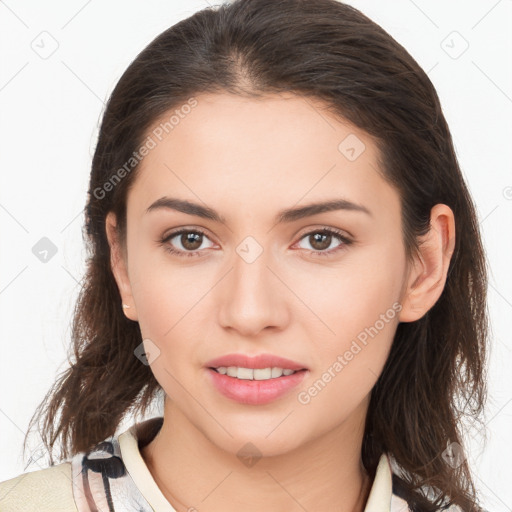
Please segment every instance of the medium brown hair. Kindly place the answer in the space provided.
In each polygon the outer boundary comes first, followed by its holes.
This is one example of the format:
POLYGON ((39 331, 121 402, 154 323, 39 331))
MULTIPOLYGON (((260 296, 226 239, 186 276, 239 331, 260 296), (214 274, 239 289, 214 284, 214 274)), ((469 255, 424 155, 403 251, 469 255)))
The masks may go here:
POLYGON ((149 368, 133 355, 142 340, 138 323, 127 319, 122 310, 119 291, 111 269, 105 221, 108 211, 116 213, 120 239, 125 247, 127 193, 137 174, 138 164, 111 187, 106 187, 142 144, 156 120, 201 93, 229 93, 251 97, 287 92, 323 101, 332 113, 373 135, 379 150, 379 173, 400 192, 403 237, 408 263, 418 251, 418 238, 430 230, 430 209, 439 202, 447 205, 455 212, 456 242, 444 290, 435 305, 419 320, 398 325, 389 356, 371 395, 363 439, 362 458, 367 471, 373 476, 381 453, 387 452, 404 471, 400 477, 393 475, 393 490, 408 500, 413 510, 435 510, 442 505, 457 504, 465 511, 480 510, 470 468, 465 460, 454 468, 443 455, 449 442, 463 446, 462 419, 480 420, 487 392, 485 370, 488 332, 487 301, 487 265, 474 206, 457 161, 452 138, 433 84, 411 55, 381 27, 353 7, 334 0, 239 0, 198 12, 161 33, 134 60, 117 83, 104 112, 93 159, 85 215, 86 240, 88 252, 86 272, 74 312, 72 335, 74 362, 60 376, 37 409, 30 424, 45 416, 41 435, 53 466, 52 449, 59 437, 62 442, 61 460, 85 450, 114 434, 123 417, 134 410, 144 414, 161 388, 149 368), (435 491, 429 497, 424 491, 428 486, 435 491))

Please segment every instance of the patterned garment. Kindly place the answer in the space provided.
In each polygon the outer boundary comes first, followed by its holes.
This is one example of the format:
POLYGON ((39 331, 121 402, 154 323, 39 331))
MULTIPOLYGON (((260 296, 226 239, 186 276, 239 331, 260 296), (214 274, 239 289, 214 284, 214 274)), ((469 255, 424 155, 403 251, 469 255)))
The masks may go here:
MULTIPOLYGON (((95 446, 91 451, 77 453, 71 460, 72 489, 74 499, 78 512, 153 512, 157 510, 165 510, 169 512, 177 512, 162 495, 159 504, 153 503, 155 510, 144 497, 129 473, 123 460, 118 435, 114 435, 95 446)), ((380 486, 379 497, 366 503, 365 512, 385 511, 394 512, 421 512, 422 508, 411 501, 399 477, 392 472, 387 455, 382 454, 377 473, 373 486, 380 486), (386 482, 389 477, 389 491, 382 491, 382 486, 386 482)), ((135 425, 131 430, 135 441, 134 449, 139 450, 153 439, 163 425, 163 417, 157 417, 135 425)), ((460 508, 452 506, 445 512, 462 512, 460 508)), ((148 499, 152 499, 148 493, 148 499)))
POLYGON ((143 496, 127 471, 122 459, 119 443, 116 435, 100 443, 92 450, 86 453, 78 453, 72 459, 72 467, 73 493, 78 512, 153 512, 152 508, 143 496))

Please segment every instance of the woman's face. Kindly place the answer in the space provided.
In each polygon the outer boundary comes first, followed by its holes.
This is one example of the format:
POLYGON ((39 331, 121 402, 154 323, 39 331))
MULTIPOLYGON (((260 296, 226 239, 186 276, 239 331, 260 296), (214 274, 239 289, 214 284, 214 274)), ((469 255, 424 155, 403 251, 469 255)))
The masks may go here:
POLYGON ((161 128, 174 112, 159 120, 148 133, 148 149, 127 200, 127 287, 123 295, 127 316, 138 321, 154 375, 168 397, 166 406, 175 410, 218 446, 234 453, 249 440, 268 456, 286 452, 333 430, 356 441, 362 435, 369 394, 384 366, 400 316, 402 294, 407 278, 398 193, 378 175, 377 149, 368 134, 335 119, 317 102, 292 95, 269 96, 260 100, 214 94, 198 96, 194 108, 183 108, 166 131, 161 128), (208 361, 229 354, 259 355, 264 353, 291 359, 306 368, 299 383, 274 399, 257 404, 256 382, 244 384, 253 386, 246 403, 218 391, 208 361), (162 197, 197 205, 196 213, 207 209, 224 221, 167 207, 162 197), (360 207, 342 208, 304 210, 305 206, 344 200, 360 207), (299 211, 282 216, 283 210, 299 211), (184 228, 185 234, 171 235, 184 228), (336 233, 322 234, 325 228, 336 233))

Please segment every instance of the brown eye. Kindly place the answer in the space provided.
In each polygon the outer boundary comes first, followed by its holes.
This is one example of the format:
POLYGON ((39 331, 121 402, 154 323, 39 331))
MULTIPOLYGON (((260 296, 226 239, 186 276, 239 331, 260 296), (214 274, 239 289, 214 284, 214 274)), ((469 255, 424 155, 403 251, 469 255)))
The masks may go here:
POLYGON ((316 250, 322 251, 328 249, 331 243, 333 237, 330 234, 318 233, 308 235, 312 247, 316 250))
MULTIPOLYGON (((205 240, 209 240, 205 233, 198 230, 186 229, 182 229, 171 233, 160 241, 160 244, 163 245, 166 250, 171 253, 180 256, 194 256, 199 255, 202 251, 201 246, 205 240)), ((209 248, 214 244, 210 244, 209 248)))
POLYGON ((199 249, 201 245, 203 236, 202 234, 194 232, 186 232, 179 235, 179 240, 184 248, 184 249, 193 251, 199 249))
POLYGON ((300 241, 307 240, 311 248, 302 247, 310 252, 311 254, 321 256, 329 256, 344 249, 352 243, 350 239, 340 232, 331 228, 326 228, 309 232, 302 237, 300 241), (337 239, 340 242, 332 248, 332 242, 337 239))

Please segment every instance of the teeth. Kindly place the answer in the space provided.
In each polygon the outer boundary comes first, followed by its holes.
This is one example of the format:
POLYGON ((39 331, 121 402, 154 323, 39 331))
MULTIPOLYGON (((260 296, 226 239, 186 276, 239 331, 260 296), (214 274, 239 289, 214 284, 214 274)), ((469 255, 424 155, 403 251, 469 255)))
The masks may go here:
POLYGON ((293 374, 296 371, 289 369, 285 369, 277 367, 260 369, 254 369, 230 366, 232 367, 219 367, 216 369, 218 373, 225 374, 229 376, 244 380, 268 380, 272 378, 276 378, 293 374))

